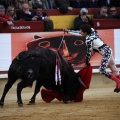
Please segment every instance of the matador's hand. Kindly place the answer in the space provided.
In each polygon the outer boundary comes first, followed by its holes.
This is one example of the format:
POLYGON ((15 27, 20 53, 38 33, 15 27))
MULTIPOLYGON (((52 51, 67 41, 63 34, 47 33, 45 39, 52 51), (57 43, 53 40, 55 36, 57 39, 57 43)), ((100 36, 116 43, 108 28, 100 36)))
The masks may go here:
POLYGON ((68 30, 69 29, 65 28, 63 30, 65 34, 67 32, 68 34, 68 30))

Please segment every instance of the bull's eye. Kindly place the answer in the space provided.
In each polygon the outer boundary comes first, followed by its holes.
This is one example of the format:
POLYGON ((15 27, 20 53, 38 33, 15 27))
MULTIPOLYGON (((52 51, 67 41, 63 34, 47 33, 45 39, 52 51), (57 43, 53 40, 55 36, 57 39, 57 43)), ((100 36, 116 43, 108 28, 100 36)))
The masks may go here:
POLYGON ((74 43, 74 45, 79 46, 83 44, 84 42, 81 40, 76 40, 74 43))
POLYGON ((43 41, 39 43, 38 46, 44 48, 50 47, 50 42, 48 41, 43 41))

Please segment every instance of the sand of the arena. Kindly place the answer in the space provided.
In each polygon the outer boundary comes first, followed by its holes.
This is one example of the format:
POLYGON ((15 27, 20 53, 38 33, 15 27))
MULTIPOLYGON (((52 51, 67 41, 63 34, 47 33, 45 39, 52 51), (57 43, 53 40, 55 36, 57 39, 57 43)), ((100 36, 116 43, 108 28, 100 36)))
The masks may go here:
MULTIPOLYGON (((0 120, 120 120, 120 93, 114 93, 113 91, 116 85, 114 82, 98 74, 94 74, 92 78, 91 84, 89 89, 85 91, 84 96, 84 100, 81 102, 65 104, 56 100, 57 99, 54 100, 50 103, 45 103, 41 98, 40 94, 38 94, 36 100, 36 104, 34 105, 27 105, 33 93, 34 87, 30 88, 26 88, 22 91, 22 95, 23 103, 24 103, 23 107, 18 107, 17 102, 16 104, 17 99, 16 92, 17 82, 15 83, 8 93, 5 100, 5 104, 3 108, 0 108, 0 120)), ((6 79, 0 79, 0 97, 1 97, 5 83, 6 83, 6 79)))

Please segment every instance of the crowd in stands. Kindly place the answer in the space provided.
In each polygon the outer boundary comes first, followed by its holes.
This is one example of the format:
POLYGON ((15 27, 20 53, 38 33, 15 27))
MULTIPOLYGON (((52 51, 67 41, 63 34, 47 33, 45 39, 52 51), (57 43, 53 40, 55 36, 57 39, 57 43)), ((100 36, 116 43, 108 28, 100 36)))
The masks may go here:
POLYGON ((59 9, 63 8, 65 9, 72 10, 74 8, 99 8, 103 6, 109 7, 113 6, 118 7, 120 7, 120 0, 0 0, 0 5, 3 5, 7 10, 8 6, 13 6, 17 9, 21 9, 22 8, 22 4, 24 3, 28 3, 29 4, 29 8, 32 9, 36 9, 36 7, 38 4, 42 5, 42 8, 45 9, 59 9))
POLYGON ((42 10, 51 9, 59 9, 61 13, 68 13, 66 12, 71 11, 75 8, 80 8, 80 12, 78 17, 75 18, 74 23, 74 29, 77 30, 78 30, 80 25, 85 24, 91 24, 91 20, 90 19, 87 15, 88 13, 88 9, 86 8, 100 8, 100 11, 97 13, 93 15, 93 17, 94 19, 99 18, 120 18, 120 14, 117 12, 116 7, 120 7, 120 0, 0 0, 0 21, 8 24, 9 25, 14 25, 13 22, 16 21, 38 21, 40 20, 45 21, 45 26, 47 27, 46 31, 53 31, 54 26, 52 20, 50 20, 50 17, 42 10), (35 11, 31 11, 31 9, 35 9, 35 11), (51 29, 48 29, 49 28, 51 29))
POLYGON ((0 5, 0 22, 6 23, 11 26, 14 26, 14 23, 12 22, 19 21, 41 21, 39 20, 44 21, 45 25, 45 31, 53 31, 53 26, 54 28, 52 20, 50 20, 50 18, 44 11, 43 13, 43 8, 41 4, 37 4, 36 6, 36 10, 34 11, 29 10, 31 9, 29 2, 30 3, 30 1, 28 2, 23 2, 23 4, 21 4, 21 8, 20 9, 16 9, 16 7, 12 5, 9 5, 6 10, 4 5, 0 5))
POLYGON ((120 18, 120 14, 118 13, 117 12, 116 8, 114 6, 110 7, 109 6, 109 10, 106 6, 102 6, 104 7, 101 7, 100 11, 96 14, 95 13, 93 17, 94 19, 97 18, 120 18))

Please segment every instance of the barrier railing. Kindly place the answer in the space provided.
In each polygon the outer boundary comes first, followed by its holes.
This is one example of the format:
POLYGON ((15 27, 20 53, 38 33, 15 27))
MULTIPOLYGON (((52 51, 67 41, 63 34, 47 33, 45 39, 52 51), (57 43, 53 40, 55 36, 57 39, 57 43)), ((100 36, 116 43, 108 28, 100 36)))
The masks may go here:
MULTIPOLYGON (((64 28, 73 29, 73 25, 75 17, 79 16, 80 10, 79 8, 75 8, 71 11, 67 11, 69 12, 65 14, 59 13, 61 12, 57 9, 46 10, 42 10, 47 13, 50 17, 54 24, 54 30, 60 30, 64 28)), ((44 22, 42 21, 19 21, 21 22, 17 22, 13 23, 16 25, 14 27, 10 27, 6 24, 0 23, 0 27, 1 33, 11 33, 28 32, 43 32, 44 30, 44 22)), ((109 23, 107 19, 100 19, 99 21, 95 19, 94 21, 93 18, 93 14, 97 13, 98 11, 99 13, 100 8, 88 8, 88 14, 89 18, 93 20, 93 24, 91 25, 97 29, 104 29, 115 28, 113 29, 118 28, 120 28, 119 23, 119 19, 116 20, 115 17, 113 21, 112 19, 110 20, 109 18, 109 23), (115 24, 112 23, 116 22, 115 23, 115 24)), ((119 13, 120 11, 120 7, 119 7, 117 8, 116 8, 119 13)), ((30 11, 34 11, 36 10, 32 10, 30 11)))
POLYGON ((14 33, 29 32, 43 32, 44 30, 44 21, 21 21, 17 22, 14 22, 14 26, 10 26, 6 24, 8 23, 2 23, 1 21, 0 26, 0 32, 3 33, 14 33))
POLYGON ((120 19, 118 18, 119 19, 115 18, 111 18, 107 19, 93 19, 92 22, 92 27, 96 29, 100 29, 98 30, 103 29, 115 29, 120 28, 120 19))

